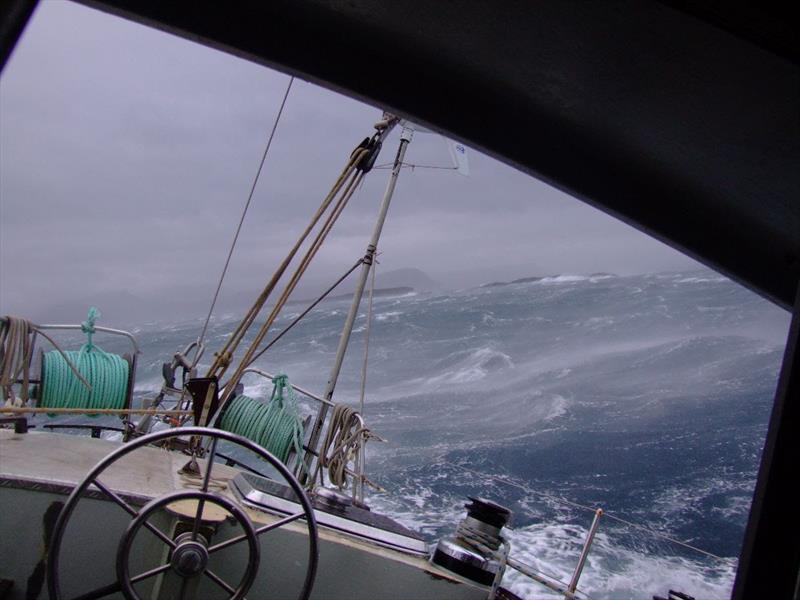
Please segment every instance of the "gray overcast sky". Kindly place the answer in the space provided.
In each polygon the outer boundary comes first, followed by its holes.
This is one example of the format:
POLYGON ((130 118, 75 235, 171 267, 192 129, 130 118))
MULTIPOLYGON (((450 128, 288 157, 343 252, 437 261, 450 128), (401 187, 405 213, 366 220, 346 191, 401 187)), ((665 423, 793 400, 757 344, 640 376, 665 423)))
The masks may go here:
MULTIPOLYGON (((0 80, 0 312, 33 316, 65 299, 102 298, 121 291, 143 298, 152 311, 159 311, 158 297, 210 298, 289 77, 225 54, 66 1, 43 0, 0 80)), ((473 150, 469 179, 445 170, 404 170, 381 244, 383 271, 416 266, 446 285, 461 286, 526 275, 605 271, 626 273, 695 268, 697 263, 588 206, 473 150)), ((355 144, 370 133, 380 110, 301 81, 296 81, 236 250, 225 290, 228 295, 259 289, 330 186, 355 144)), ((375 170, 347 210, 309 276, 314 283, 333 279, 364 252, 387 172, 375 170)), ((447 144, 437 135, 416 135, 406 161, 421 164, 449 164, 447 144)), ((379 162, 391 161, 398 135, 394 133, 379 162)))

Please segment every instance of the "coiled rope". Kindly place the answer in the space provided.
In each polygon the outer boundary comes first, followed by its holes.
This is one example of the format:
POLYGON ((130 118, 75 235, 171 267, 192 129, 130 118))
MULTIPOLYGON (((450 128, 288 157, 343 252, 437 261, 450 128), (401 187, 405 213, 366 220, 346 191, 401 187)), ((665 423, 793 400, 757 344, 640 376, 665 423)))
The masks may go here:
POLYGON ((36 325, 23 318, 9 315, 0 318, 0 386, 4 400, 8 405, 20 407, 28 401, 31 361, 37 335, 41 335, 51 343, 56 350, 64 359, 70 369, 86 389, 91 389, 90 385, 78 371, 73 362, 67 359, 65 353, 56 342, 36 325), (14 396, 13 386, 17 382, 21 382, 19 402, 14 396))
POLYGON ((285 464, 288 460, 292 449, 299 458, 302 452, 303 427, 292 388, 288 382, 288 378, 285 374, 275 375, 273 391, 270 400, 266 403, 255 400, 245 395, 239 395, 231 402, 222 419, 220 426, 224 430, 243 436, 260 445, 274 455, 285 464))
MULTIPOLYGON (((359 414, 354 408, 338 403, 334 408, 318 462, 317 471, 321 475, 321 468, 327 468, 330 482, 341 490, 347 486, 347 474, 352 473, 347 467, 348 463, 355 459, 367 441, 372 438, 381 439, 364 426, 359 414)), ((366 483, 374 485, 361 474, 366 483)))
POLYGON ((105 409, 123 409, 126 401, 129 375, 129 364, 120 356, 106 352, 93 344, 92 337, 95 331, 94 324, 100 313, 92 306, 86 321, 82 323, 81 329, 87 336, 87 343, 78 351, 57 352, 53 351, 44 354, 43 363, 42 396, 39 407, 50 408, 105 409), (72 363, 85 380, 89 382, 90 388, 82 384, 71 370, 70 363, 72 363))
POLYGON ((20 405, 27 402, 31 358, 36 334, 34 326, 27 320, 17 317, 7 316, 0 324, 0 385, 4 399, 15 405, 12 387, 18 378, 23 382, 20 391, 21 401, 20 405))
POLYGON ((504 540, 496 534, 487 532, 475 527, 470 524, 469 520, 465 518, 460 523, 457 528, 456 537, 461 539, 463 543, 485 554, 493 554, 499 550, 504 540))

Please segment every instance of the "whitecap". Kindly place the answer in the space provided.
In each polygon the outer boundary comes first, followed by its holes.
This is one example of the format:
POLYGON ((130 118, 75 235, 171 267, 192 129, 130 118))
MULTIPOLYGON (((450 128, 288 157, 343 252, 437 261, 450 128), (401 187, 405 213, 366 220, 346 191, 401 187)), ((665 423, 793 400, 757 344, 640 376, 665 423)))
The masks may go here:
POLYGON ((507 354, 489 347, 482 347, 469 353, 456 364, 455 368, 448 370, 441 374, 428 379, 426 385, 459 384, 474 383, 487 377, 491 373, 514 368, 514 363, 511 357, 507 354))
POLYGON ((387 311, 387 312, 375 314, 374 318, 378 321, 386 321, 388 320, 397 321, 399 316, 403 315, 403 311, 387 311))
POLYGON ((694 277, 686 277, 679 279, 674 282, 679 283, 716 283, 725 282, 729 280, 724 277, 720 276, 716 277, 700 277, 696 276, 694 277))
POLYGON ((592 278, 588 276, 578 275, 557 275, 559 276, 545 277, 538 282, 544 284, 551 283, 569 283, 587 281, 592 278))
MULTIPOLYGON (((601 525, 578 585, 579 591, 594 599, 623 599, 666 594, 669 589, 681 590, 697 598, 721 598, 730 596, 736 566, 734 559, 710 563, 704 559, 693 560, 675 555, 655 555, 636 547, 627 547, 611 533, 602 531, 601 525)), ((512 546, 511 556, 539 571, 563 582, 569 582, 585 538, 586 528, 573 524, 550 523, 533 525, 506 532, 512 546)), ((504 579, 504 584, 521 597, 556 598, 564 597, 551 592, 539 584, 509 568, 504 579)))

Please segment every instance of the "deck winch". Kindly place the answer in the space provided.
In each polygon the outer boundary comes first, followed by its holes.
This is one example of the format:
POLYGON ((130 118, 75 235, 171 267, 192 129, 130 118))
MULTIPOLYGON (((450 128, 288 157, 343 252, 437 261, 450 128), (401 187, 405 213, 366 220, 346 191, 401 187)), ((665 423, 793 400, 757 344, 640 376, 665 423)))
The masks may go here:
POLYGON ((468 514, 460 523, 455 535, 440 539, 431 559, 434 564, 475 582, 485 585, 492 585, 498 575, 502 575, 503 560, 502 547, 506 544, 501 535, 502 528, 510 521, 511 510, 487 499, 469 497, 470 503, 465 505, 468 514))

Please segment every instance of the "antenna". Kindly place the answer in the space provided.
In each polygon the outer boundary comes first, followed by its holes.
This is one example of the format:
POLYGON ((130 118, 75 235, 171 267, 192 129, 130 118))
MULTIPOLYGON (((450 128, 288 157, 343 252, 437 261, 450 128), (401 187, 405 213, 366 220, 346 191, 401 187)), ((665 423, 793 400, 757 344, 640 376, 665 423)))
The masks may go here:
POLYGON ((464 176, 469 176, 470 173, 469 168, 469 162, 466 147, 462 144, 448 138, 444 138, 447 140, 450 153, 454 166, 458 173, 464 176))
MULTIPOLYGON (((470 175, 468 155, 466 145, 448 138, 444 136, 440 136, 447 142, 452 164, 452 169, 457 171, 461 175, 466 176, 470 175)), ((438 135, 434 131, 424 126, 402 119, 401 124, 404 128, 412 130, 417 133, 438 135)), ((414 166, 425 167, 425 165, 416 165, 414 166)), ((436 167, 440 169, 445 167, 436 167)))

